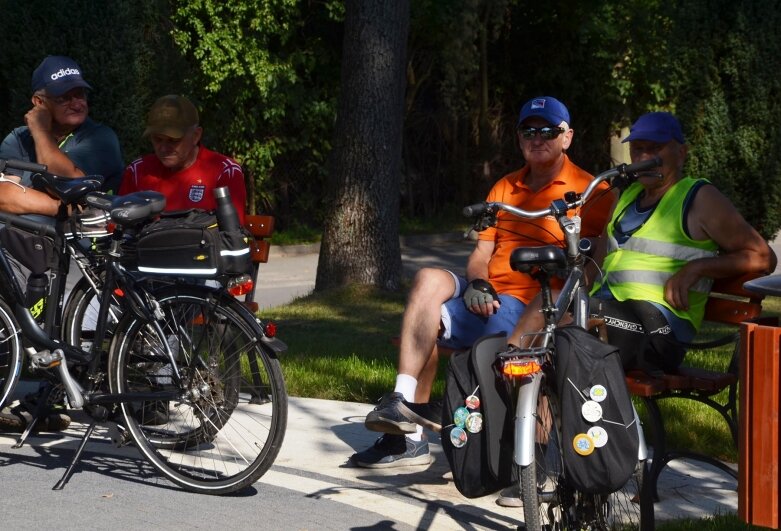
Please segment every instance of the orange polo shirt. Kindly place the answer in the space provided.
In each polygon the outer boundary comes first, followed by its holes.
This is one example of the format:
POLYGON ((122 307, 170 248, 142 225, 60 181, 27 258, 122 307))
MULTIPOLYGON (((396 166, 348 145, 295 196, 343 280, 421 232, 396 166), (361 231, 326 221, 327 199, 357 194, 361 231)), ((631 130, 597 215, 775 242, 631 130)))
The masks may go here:
MULTIPOLYGON (((551 216, 534 220, 520 218, 501 210, 497 216, 497 225, 479 233, 479 239, 494 241, 495 247, 488 266, 489 280, 498 293, 512 295, 527 303, 540 291, 540 285, 531 276, 512 270, 509 263, 511 252, 518 247, 535 247, 552 244, 564 247, 564 235, 556 220, 551 216)), ((553 200, 563 198, 566 192, 572 191, 582 193, 593 179, 592 175, 576 166, 566 156, 561 172, 553 181, 535 193, 522 182, 529 171, 528 165, 507 175, 497 182, 489 193, 486 201, 491 202, 501 202, 530 211, 548 208, 553 200)), ((609 216, 613 201, 613 194, 604 192, 608 187, 606 183, 602 183, 581 210, 582 225, 581 237, 595 237, 601 235, 609 216)), ((561 283, 557 278, 553 287, 560 287, 561 283)))

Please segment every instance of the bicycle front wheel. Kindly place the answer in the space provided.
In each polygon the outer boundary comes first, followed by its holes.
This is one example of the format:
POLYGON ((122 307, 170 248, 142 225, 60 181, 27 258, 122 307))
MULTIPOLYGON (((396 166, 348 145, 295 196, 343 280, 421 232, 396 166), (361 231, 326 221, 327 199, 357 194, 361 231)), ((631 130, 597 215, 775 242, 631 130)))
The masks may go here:
POLYGON ((531 464, 520 469, 520 479, 526 529, 533 531, 545 529, 577 530, 584 529, 612 531, 617 530, 650 530, 654 528, 653 502, 643 480, 647 469, 646 461, 639 462, 633 475, 621 489, 610 494, 590 494, 577 491, 567 484, 563 464, 563 444, 569 443, 561 439, 561 419, 557 396, 544 380, 540 388, 537 403, 535 443, 535 458, 531 464))
POLYGON ((166 342, 175 358, 180 375, 178 384, 161 340, 148 323, 129 314, 118 324, 111 350, 111 368, 112 384, 118 393, 145 393, 172 390, 178 397, 171 401, 140 401, 121 404, 126 427, 141 452, 160 473, 185 489, 205 494, 224 494, 238 491, 255 482, 271 466, 282 444, 287 420, 287 397, 279 363, 262 340, 263 333, 257 321, 234 299, 224 292, 190 286, 180 286, 161 291, 156 297, 165 316, 161 322, 166 342), (257 400, 259 386, 263 400, 257 400), (255 365, 250 372, 250 359, 255 365))
POLYGON ((4 301, 0 300, 0 408, 5 407, 10 400, 12 394, 20 377, 22 362, 21 332, 9 307, 4 301))

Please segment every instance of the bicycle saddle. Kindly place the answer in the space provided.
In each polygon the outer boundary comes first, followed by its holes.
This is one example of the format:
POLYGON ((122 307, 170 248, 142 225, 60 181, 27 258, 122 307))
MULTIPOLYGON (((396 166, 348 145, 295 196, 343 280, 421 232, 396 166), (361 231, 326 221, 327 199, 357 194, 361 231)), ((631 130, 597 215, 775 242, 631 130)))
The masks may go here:
POLYGON ((86 202, 90 206, 109 212, 111 220, 118 225, 123 226, 133 225, 159 214, 165 208, 165 198, 161 193, 150 191, 141 191, 121 196, 116 196, 103 193, 93 193, 86 196, 86 202))
POLYGON ((531 273, 534 269, 539 268, 550 274, 565 270, 567 266, 567 258, 563 249, 556 246, 549 245, 538 247, 524 247, 518 248, 512 251, 510 259, 510 264, 512 269, 523 273, 531 273))
POLYGON ((82 199, 86 194, 100 190, 103 182, 103 176, 95 175, 73 178, 62 177, 46 173, 35 173, 32 177, 32 184, 35 189, 49 192, 61 200, 64 204, 70 204, 75 203, 82 199))

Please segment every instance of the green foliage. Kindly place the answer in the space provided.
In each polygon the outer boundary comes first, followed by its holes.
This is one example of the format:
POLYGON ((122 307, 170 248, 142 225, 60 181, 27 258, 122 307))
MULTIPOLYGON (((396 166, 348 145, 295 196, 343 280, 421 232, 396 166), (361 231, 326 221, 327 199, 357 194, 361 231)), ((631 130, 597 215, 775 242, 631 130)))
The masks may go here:
POLYGON ((191 74, 184 80, 186 89, 205 111, 202 120, 207 141, 217 149, 233 156, 243 165, 250 179, 251 211, 270 210, 276 213, 282 229, 305 212, 316 212, 322 190, 324 161, 330 148, 338 73, 339 44, 331 36, 338 33, 341 2, 330 1, 310 5, 308 10, 300 0, 251 0, 240 2, 224 2, 219 0, 173 1, 173 39, 189 64, 191 74))
MULTIPOLYGON (((569 106, 576 135, 570 154, 574 161, 594 173, 609 166, 609 136, 647 110, 671 110, 679 116, 692 149, 687 172, 713 180, 765 236, 772 236, 781 225, 781 131, 777 117, 781 108, 781 42, 778 31, 781 15, 774 0, 696 2, 692 0, 593 0, 532 3, 519 0, 415 0, 411 6, 401 198, 402 212, 407 218, 427 218, 480 199, 498 178, 522 164, 513 133, 518 109, 527 98, 543 94, 556 95, 569 106)), ((192 98, 201 111, 207 145, 237 158, 247 170, 251 210, 273 212, 281 230, 295 223, 319 228, 324 210, 327 162, 333 137, 340 72, 343 0, 255 0, 224 2, 217 0, 69 0, 0 0, 4 24, 20 37, 0 53, 0 133, 22 124, 29 105, 31 72, 46 54, 67 54, 79 62, 94 90, 91 96, 91 115, 117 130, 127 163, 150 148, 140 136, 148 107, 160 95, 180 92, 192 98)))
POLYGON ((671 55, 676 58, 670 84, 675 94, 677 112, 683 123, 692 148, 688 170, 693 174, 708 177, 733 200, 745 217, 767 237, 772 237, 781 225, 781 214, 778 207, 781 191, 781 153, 778 148, 781 137, 777 113, 781 110, 781 81, 777 74, 781 65, 781 43, 777 31, 781 17, 773 0, 760 0, 753 2, 731 2, 723 0, 705 5, 689 0, 681 0, 674 14, 676 23, 671 42, 671 55))

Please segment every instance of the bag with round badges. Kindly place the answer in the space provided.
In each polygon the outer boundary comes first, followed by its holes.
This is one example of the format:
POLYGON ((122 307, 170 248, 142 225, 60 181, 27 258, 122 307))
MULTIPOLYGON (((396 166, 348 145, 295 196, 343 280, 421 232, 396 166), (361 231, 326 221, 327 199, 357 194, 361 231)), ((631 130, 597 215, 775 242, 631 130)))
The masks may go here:
POLYGON ((554 333, 557 357, 556 378, 561 410, 564 470, 568 483, 581 492, 596 494, 608 494, 621 488, 634 472, 638 457, 639 439, 638 428, 618 349, 601 341, 582 328, 575 326, 558 327, 554 333))

